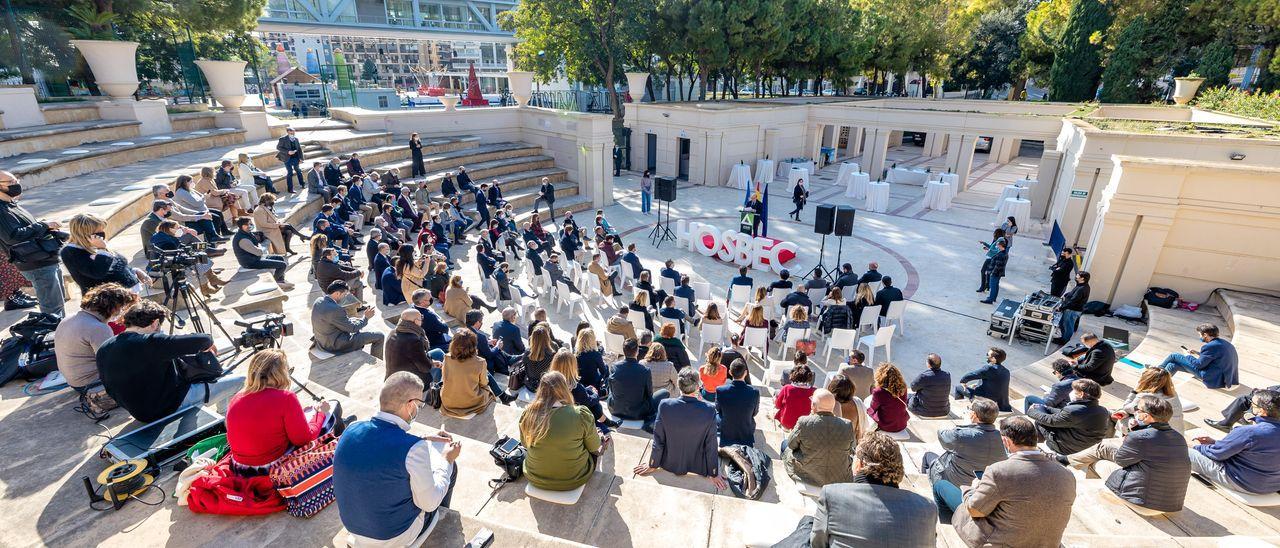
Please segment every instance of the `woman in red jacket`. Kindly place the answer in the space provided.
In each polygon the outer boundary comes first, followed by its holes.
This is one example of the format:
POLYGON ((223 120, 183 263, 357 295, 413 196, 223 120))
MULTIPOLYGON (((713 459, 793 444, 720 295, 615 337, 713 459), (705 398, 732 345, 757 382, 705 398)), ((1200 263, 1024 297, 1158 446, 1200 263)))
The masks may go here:
POLYGON ((886 362, 876 368, 874 377, 875 383, 867 410, 868 415, 878 426, 878 430, 893 433, 900 432, 906 428, 909 416, 905 400, 908 391, 906 382, 900 370, 890 363, 886 362))
POLYGON ((815 376, 811 369, 806 364, 797 364, 789 373, 790 384, 783 386, 775 398, 775 404, 776 412, 775 417, 786 430, 791 430, 795 425, 798 419, 809 414, 811 410, 811 397, 816 389, 812 386, 815 376))
POLYGON ((269 466, 292 448, 304 445, 316 439, 322 432, 330 407, 329 402, 322 402, 318 410, 308 416, 296 396, 289 388, 291 383, 286 354, 277 348, 258 351, 250 362, 243 389, 230 400, 226 416, 227 439, 229 444, 233 470, 244 476, 265 475, 269 470, 269 466))

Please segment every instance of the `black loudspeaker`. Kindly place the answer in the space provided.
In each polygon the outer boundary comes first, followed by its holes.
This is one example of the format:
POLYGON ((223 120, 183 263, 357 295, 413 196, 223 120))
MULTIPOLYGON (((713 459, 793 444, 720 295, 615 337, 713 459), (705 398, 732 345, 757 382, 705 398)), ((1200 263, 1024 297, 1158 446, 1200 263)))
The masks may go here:
POLYGON ((836 210, 836 206, 829 204, 819 204, 816 208, 814 229, 816 234, 824 235, 828 235, 832 234, 834 227, 836 210))
POLYGON ((668 177, 656 177, 654 186, 656 199, 661 201, 672 202, 676 200, 676 179, 668 177))
POLYGON ((835 235, 843 237, 852 235, 856 209, 851 206, 838 206, 835 211, 835 216, 834 229, 835 235))

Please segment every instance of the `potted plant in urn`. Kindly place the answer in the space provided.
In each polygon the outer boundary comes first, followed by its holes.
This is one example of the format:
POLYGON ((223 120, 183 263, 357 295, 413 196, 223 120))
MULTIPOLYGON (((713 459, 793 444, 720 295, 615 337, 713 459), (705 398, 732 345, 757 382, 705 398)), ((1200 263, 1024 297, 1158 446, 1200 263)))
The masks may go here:
POLYGON ((531 97, 533 85, 534 72, 528 71, 523 71, 511 70, 506 73, 511 94, 515 98, 517 105, 522 107, 527 105, 531 97))
POLYGON ((446 111, 455 111, 457 105, 462 98, 458 95, 444 95, 439 97, 439 99, 444 106, 446 111))
POLYGON ((91 3, 76 4, 67 10, 69 15, 79 23, 68 30, 76 38, 69 42, 82 54, 94 76, 95 83, 100 90, 116 101, 131 100, 139 85, 137 76, 136 59, 137 42, 117 40, 111 28, 118 17, 112 12, 98 12, 91 3))
POLYGON ((628 86, 628 93, 632 103, 640 103, 645 95, 645 87, 649 76, 649 72, 626 72, 625 75, 628 86))
POLYGON ((1173 95, 1174 102, 1178 105, 1187 105, 1193 99, 1204 80, 1198 73, 1193 71, 1185 77, 1175 77, 1175 87, 1173 95))
POLYGON ((224 60, 200 59, 195 61, 209 85, 211 94, 216 102, 229 112, 238 112, 246 97, 244 81, 244 72, 247 62, 233 57, 224 60))

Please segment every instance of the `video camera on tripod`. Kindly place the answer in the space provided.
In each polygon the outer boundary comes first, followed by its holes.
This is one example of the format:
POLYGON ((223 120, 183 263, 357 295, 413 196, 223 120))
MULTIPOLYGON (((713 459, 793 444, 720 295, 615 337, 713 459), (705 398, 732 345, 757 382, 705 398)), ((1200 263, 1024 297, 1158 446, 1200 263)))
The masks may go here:
POLYGON ((178 249, 170 250, 156 250, 158 254, 156 258, 150 261, 149 266, 150 270, 166 273, 184 270, 202 264, 210 264, 211 260, 207 252, 207 242, 194 242, 189 244, 182 244, 178 249))
POLYGON ((243 349, 247 348, 260 349, 279 347, 281 339, 286 336, 293 336, 294 328, 291 322, 286 321, 286 316, 282 314, 269 314, 261 318, 249 321, 234 321, 235 326, 245 328, 241 336, 232 340, 237 349, 243 349))

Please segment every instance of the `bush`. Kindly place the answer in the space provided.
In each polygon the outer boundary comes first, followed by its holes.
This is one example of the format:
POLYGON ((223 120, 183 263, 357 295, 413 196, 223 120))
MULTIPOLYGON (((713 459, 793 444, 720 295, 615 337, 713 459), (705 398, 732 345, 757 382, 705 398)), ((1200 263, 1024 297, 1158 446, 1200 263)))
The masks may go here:
POLYGON ((1200 92, 1193 104, 1197 107, 1204 109, 1273 121, 1280 121, 1280 91, 1275 91, 1268 93, 1250 93, 1237 88, 1224 86, 1208 89, 1200 92))

